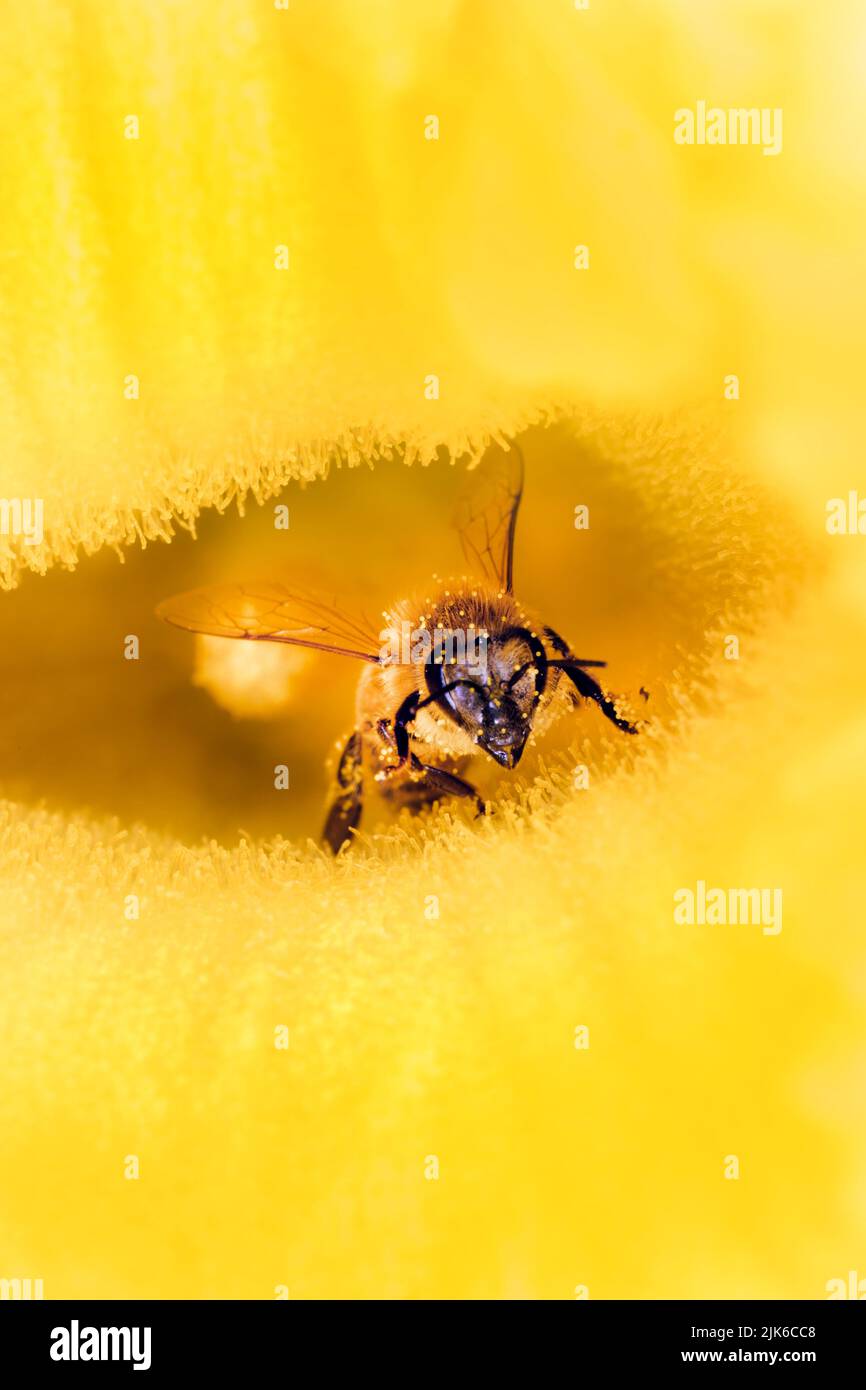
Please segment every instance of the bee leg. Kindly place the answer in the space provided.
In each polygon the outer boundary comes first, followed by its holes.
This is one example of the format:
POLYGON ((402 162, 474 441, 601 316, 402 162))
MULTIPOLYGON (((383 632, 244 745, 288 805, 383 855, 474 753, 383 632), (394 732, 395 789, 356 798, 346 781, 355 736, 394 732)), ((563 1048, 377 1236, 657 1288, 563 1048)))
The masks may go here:
MULTIPOLYGON (((401 704, 393 720, 393 740, 399 760, 398 764, 387 771, 389 776, 409 765, 416 771, 423 772, 425 777, 418 784, 425 785, 432 791, 440 791, 445 795, 474 798, 480 815, 486 812, 485 803, 472 785, 453 774, 435 766, 422 763, 410 750, 410 738, 408 729, 419 709, 436 702, 451 689, 471 682, 459 680, 443 687, 435 694, 422 699, 418 691, 412 692, 401 704)), ((386 732, 380 720, 379 733, 385 738, 386 732)), ((387 737, 390 742, 390 729, 387 737)))
POLYGON ((478 816, 486 814, 486 804, 473 786, 463 779, 443 769, 423 763, 413 756, 412 765, 424 774, 423 782, 433 791, 439 791, 442 795, 463 798, 470 797, 475 800, 478 816))
POLYGON ((414 719, 420 703, 420 693, 416 690, 403 700, 394 718, 393 725, 394 742, 400 762, 400 766, 404 766, 409 759, 409 737, 408 726, 414 719))
POLYGON ((574 658, 551 661, 550 666, 563 670, 572 681, 580 695, 595 702, 609 720, 625 733, 638 734, 638 726, 628 721, 618 714, 614 703, 598 684, 582 667, 574 658))
POLYGON ((336 774, 338 793, 330 807, 321 838, 336 856, 348 840, 360 821, 362 810, 362 767, 361 763, 362 743, 361 734, 356 730, 350 737, 343 750, 336 774))

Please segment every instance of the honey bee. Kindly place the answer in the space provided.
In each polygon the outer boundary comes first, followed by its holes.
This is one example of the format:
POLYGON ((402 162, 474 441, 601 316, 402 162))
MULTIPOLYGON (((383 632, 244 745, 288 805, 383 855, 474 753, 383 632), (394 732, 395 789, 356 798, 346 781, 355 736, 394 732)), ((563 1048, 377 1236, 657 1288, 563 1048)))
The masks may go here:
POLYGON ((336 770, 336 784, 322 834, 323 842, 335 855, 350 841, 359 825, 365 792, 371 785, 392 802, 418 810, 446 797, 470 798, 481 815, 487 808, 473 785, 462 776, 472 758, 482 751, 503 768, 517 768, 531 733, 539 734, 582 699, 594 702, 608 720, 627 735, 638 731, 586 668, 606 666, 605 661, 576 657, 566 640, 517 601, 513 589, 514 542, 524 477, 523 456, 514 444, 507 451, 497 446, 488 451, 458 509, 455 521, 465 557, 478 576, 455 581, 429 599, 401 601, 384 614, 385 627, 378 633, 364 617, 353 618, 334 600, 278 582, 225 585, 183 593, 163 602, 156 611, 165 621, 193 632, 242 640, 283 642, 348 657, 364 664, 358 681, 354 730, 342 748, 336 770))

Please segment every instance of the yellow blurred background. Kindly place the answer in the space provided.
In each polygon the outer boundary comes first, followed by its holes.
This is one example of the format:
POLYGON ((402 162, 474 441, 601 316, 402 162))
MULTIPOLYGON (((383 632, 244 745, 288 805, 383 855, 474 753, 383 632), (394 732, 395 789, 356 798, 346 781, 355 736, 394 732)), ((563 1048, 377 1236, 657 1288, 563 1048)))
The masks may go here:
POLYGON ((43 1277, 47 1297, 515 1298, 825 1297, 827 1282, 865 1268, 862 895, 864 537, 827 535, 826 501, 866 487, 862 457, 864 17, 855 3, 535 3, 243 3, 37 4, 0 20, 4 116, 0 242, 0 496, 44 498, 45 543, 0 534, 0 959, 3 971, 0 1190, 0 1277, 43 1277), (335 866, 314 847, 328 790, 324 761, 351 725, 355 669, 334 657, 297 661, 271 708, 251 712, 152 611, 168 594, 203 583, 278 574, 339 592, 369 613, 462 562, 448 519, 465 473, 492 436, 520 438, 528 469, 515 566, 519 593, 589 656, 608 659, 608 682, 649 723, 641 740, 622 740, 589 708, 536 744, 516 775, 483 774, 497 810, 483 823, 450 806, 416 822, 371 811, 363 843, 335 866), (673 111, 699 101, 784 109, 784 152, 674 145, 673 111), (672 893, 696 882, 783 887, 784 928, 675 926, 672 893), (290 767, 290 791, 273 789, 274 764, 290 767), (575 506, 589 506, 590 530, 574 529, 575 506))

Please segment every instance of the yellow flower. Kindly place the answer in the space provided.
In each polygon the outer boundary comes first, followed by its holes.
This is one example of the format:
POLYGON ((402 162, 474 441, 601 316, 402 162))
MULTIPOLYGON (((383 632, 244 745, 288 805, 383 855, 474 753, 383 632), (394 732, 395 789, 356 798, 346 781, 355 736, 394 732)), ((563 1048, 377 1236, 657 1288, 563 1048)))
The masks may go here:
POLYGON ((4 985, 0 1277, 42 1277, 47 1297, 575 1297, 819 1297, 863 1257, 863 972, 860 808, 864 744, 864 537, 827 532, 827 502, 863 493, 860 342, 864 318, 862 16, 856 3, 802 4, 500 4, 221 3, 61 9, 45 0, 0 20, 3 83, 0 363, 3 716, 0 913, 4 985), (520 591, 609 669, 610 681, 650 722, 640 740, 618 740, 584 709, 514 776, 489 783, 497 811, 479 824, 458 808, 371 829, 337 865, 314 848, 326 790, 322 760, 351 721, 353 669, 321 656, 292 671, 279 719, 237 721, 191 681, 193 645, 153 619, 156 601, 181 588, 263 570, 336 585, 372 613, 460 561, 446 522, 460 466, 520 433, 529 471, 517 556, 520 591), (698 103, 783 111, 783 149, 676 144, 675 112, 698 103), (782 890, 782 929, 676 922, 673 895, 699 885, 782 890), (42 543, 15 523, 14 501, 41 504, 42 543), (275 790, 274 766, 290 767, 289 790, 275 790))

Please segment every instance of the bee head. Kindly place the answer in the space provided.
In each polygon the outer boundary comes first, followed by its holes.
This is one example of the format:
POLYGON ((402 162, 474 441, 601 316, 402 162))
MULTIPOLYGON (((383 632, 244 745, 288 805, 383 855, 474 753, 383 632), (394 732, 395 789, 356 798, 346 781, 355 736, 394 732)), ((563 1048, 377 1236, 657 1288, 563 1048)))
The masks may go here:
POLYGON ((517 701, 507 694, 491 698, 486 702, 478 743, 497 763, 507 768, 516 768, 524 750, 530 729, 529 713, 521 709, 517 701))
POLYGON ((488 642, 483 669, 457 663, 447 668, 428 668, 428 685, 443 709, 469 734, 473 741, 501 766, 512 769, 518 765, 526 745, 535 711, 546 681, 547 659, 543 648, 534 635, 523 629, 511 629, 488 642))

